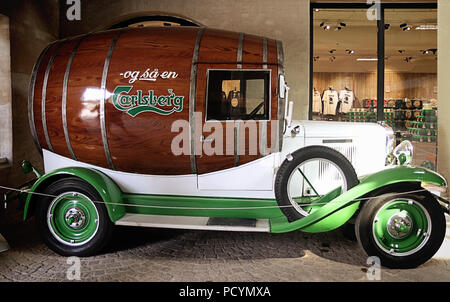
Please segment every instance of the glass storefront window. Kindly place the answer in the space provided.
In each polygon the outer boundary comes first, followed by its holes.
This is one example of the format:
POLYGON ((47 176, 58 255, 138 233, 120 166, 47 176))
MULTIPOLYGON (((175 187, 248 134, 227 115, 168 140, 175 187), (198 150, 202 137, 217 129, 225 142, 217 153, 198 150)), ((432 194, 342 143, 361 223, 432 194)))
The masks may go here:
POLYGON ((331 4, 312 9, 313 24, 312 81, 312 101, 311 108, 313 120, 353 122, 383 122, 395 130, 397 144, 404 140, 410 140, 414 147, 413 165, 426 167, 435 170, 437 162, 437 129, 438 115, 437 82, 437 10, 434 5, 420 4, 415 5, 381 4, 380 9, 381 22, 369 17, 369 7, 346 5, 345 9, 340 4, 331 4), (384 28, 384 35, 378 36, 378 28, 384 28), (377 114, 377 108, 383 108, 383 114, 377 114), (384 64, 379 64, 378 59, 384 57, 384 64), (384 44, 384 56, 381 52, 384 44), (377 49, 380 41, 381 50, 377 49))
POLYGON ((361 122, 376 122, 376 115, 374 111, 376 107, 377 83, 377 20, 368 20, 366 9, 321 9, 313 11, 314 34, 313 41, 314 52, 313 57, 313 98, 312 111, 314 120, 348 121, 361 122))
POLYGON ((436 168, 437 138, 437 117, 438 113, 437 90, 437 13, 436 9, 385 9, 385 89, 385 120, 396 132, 398 141, 409 140, 413 142, 414 148, 413 165, 424 166, 432 169, 436 168))

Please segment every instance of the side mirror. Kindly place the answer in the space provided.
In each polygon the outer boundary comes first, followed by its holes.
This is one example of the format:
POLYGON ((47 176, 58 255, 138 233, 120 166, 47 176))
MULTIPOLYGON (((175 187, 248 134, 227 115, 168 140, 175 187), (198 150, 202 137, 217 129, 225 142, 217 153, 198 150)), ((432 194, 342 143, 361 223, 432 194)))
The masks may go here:
POLYGON ((396 158, 398 163, 401 165, 407 165, 411 163, 412 161, 413 153, 413 149, 414 149, 413 145, 410 141, 406 140, 402 142, 394 149, 393 154, 396 158))

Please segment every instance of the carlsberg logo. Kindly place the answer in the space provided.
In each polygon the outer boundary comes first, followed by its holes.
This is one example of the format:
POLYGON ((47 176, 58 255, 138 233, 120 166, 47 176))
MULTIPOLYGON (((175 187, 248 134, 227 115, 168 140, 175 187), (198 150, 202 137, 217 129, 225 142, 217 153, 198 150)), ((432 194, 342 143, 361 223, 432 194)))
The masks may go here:
POLYGON ((133 86, 117 86, 113 93, 113 104, 115 108, 128 114, 133 117, 143 112, 150 111, 162 115, 169 115, 175 112, 181 112, 183 109, 183 104, 184 96, 176 96, 172 89, 168 89, 168 95, 164 95, 156 96, 153 90, 148 90, 148 94, 144 95, 142 90, 137 90, 137 94, 133 95, 127 95, 132 90, 133 86))

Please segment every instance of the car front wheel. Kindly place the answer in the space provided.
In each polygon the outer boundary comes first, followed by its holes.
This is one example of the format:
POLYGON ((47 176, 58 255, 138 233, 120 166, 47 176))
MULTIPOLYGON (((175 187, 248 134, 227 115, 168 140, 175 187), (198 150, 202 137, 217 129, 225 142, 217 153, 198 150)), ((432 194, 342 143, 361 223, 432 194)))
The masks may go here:
POLYGON ((380 258, 381 265, 390 268, 414 268, 428 261, 439 249, 445 237, 446 225, 444 214, 437 200, 427 192, 420 194, 389 193, 373 198, 366 203, 361 210, 356 221, 355 230, 358 241, 369 256, 376 256, 380 258))

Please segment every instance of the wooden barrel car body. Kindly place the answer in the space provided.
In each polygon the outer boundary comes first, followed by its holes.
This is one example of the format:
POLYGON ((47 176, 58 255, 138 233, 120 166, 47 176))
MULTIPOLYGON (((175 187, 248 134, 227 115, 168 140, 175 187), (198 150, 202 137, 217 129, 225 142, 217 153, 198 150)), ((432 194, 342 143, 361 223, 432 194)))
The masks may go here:
MULTIPOLYGON (((143 174, 164 175, 199 174, 226 169, 252 161, 281 148, 281 138, 283 110, 278 93, 278 78, 282 71, 283 54, 280 41, 239 33, 192 27, 170 28, 162 27, 113 30, 80 36, 54 42, 43 51, 34 68, 30 85, 29 112, 31 131, 38 147, 77 161, 113 170, 143 174), (267 144, 270 150, 263 155, 260 148, 256 154, 229 154, 204 156, 203 152, 194 153, 202 142, 201 130, 195 128, 196 122, 205 122, 209 74, 226 70, 256 72, 265 71, 267 89, 265 115, 258 122, 258 144, 267 144), (171 153, 171 144, 178 132, 171 130, 172 125, 175 120, 186 120, 189 124, 188 152, 178 155, 171 153)), ((222 120, 223 128, 233 120, 222 120)), ((230 142, 223 143, 224 150, 230 142)))

